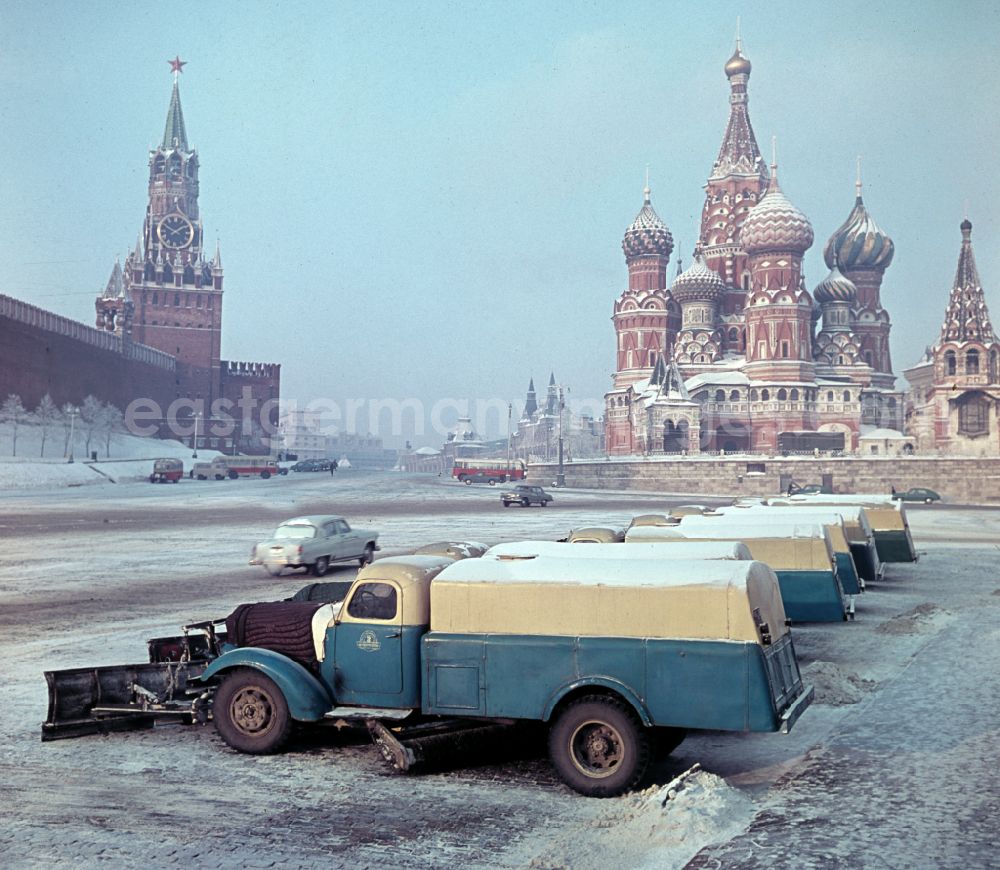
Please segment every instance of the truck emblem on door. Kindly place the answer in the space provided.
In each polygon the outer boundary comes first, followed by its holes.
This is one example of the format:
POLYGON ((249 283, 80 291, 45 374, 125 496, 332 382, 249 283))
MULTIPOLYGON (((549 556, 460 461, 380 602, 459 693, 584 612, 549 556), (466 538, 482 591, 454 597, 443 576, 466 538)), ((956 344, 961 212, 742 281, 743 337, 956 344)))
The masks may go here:
POLYGON ((367 651, 378 651, 381 647, 379 640, 373 631, 366 629, 360 636, 356 644, 358 648, 367 651))

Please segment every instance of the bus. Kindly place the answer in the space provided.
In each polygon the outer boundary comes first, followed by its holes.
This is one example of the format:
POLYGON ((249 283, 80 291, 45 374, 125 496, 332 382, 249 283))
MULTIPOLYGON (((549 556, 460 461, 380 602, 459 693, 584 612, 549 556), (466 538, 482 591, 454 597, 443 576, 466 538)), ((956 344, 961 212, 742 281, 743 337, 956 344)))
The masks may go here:
POLYGON ((474 482, 485 482, 492 486, 499 482, 505 482, 509 480, 523 480, 525 476, 525 463, 521 460, 513 459, 509 461, 505 459, 466 458, 454 460, 452 476, 465 484, 470 485, 474 482))
POLYGON ((210 467, 209 475, 218 481, 226 478, 235 479, 241 476, 252 476, 267 479, 282 473, 275 459, 269 457, 229 456, 220 455, 212 459, 210 467))

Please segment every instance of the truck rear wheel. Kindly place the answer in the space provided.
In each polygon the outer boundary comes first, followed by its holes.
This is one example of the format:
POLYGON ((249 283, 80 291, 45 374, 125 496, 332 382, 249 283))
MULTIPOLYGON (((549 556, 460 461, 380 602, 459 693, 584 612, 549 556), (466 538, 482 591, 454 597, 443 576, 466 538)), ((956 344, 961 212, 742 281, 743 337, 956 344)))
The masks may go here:
POLYGON ((239 476, 238 472, 234 470, 229 470, 228 475, 229 479, 237 479, 239 476))
POLYGON ((592 695, 573 701, 559 715, 549 732, 549 752, 552 763, 565 783, 580 794, 596 797, 612 797, 622 794, 636 785, 645 773, 650 759, 650 742, 644 728, 633 711, 620 698, 592 695))
POLYGON ((271 679, 256 670, 241 668, 233 671, 226 677, 215 694, 213 702, 213 717, 217 731, 227 744, 238 751, 253 754, 266 754, 276 752, 285 744, 292 730, 292 723, 287 704, 281 691, 271 679))
POLYGON ((326 574, 329 567, 329 557, 323 556, 318 557, 312 568, 313 574, 318 577, 322 577, 326 574))

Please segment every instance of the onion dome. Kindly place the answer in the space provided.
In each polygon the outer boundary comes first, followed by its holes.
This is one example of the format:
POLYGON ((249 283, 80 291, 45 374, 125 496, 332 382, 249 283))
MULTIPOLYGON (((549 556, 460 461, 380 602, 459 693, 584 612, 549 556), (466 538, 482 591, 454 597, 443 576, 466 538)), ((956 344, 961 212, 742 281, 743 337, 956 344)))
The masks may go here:
POLYGON ((846 270, 861 269, 873 269, 884 270, 890 265, 894 252, 894 245, 890 237, 882 231, 868 213, 859 190, 854 208, 845 222, 829 239, 824 249, 824 258, 827 265, 831 266, 835 263, 846 270))
POLYGON ((673 237, 666 225, 659 217, 650 203, 650 187, 644 188, 644 205, 625 233, 622 246, 626 258, 651 255, 669 258, 674 246, 673 237))
POLYGON ((766 193, 747 214, 740 233, 741 246, 749 254, 768 251, 789 251, 802 253, 812 245, 814 238, 812 226, 804 214, 795 207, 782 192, 778 183, 776 166, 772 164, 772 177, 766 193))
POLYGON ((717 272, 708 267, 702 255, 700 245, 695 249, 692 265, 685 271, 676 277, 670 288, 672 297, 679 303, 698 301, 715 301, 720 298, 726 288, 725 282, 717 272))
POLYGON ((747 58, 743 56, 740 46, 738 42, 735 52, 725 65, 725 74, 729 79, 736 75, 749 75, 751 71, 751 63, 747 58))
POLYGON ((821 304, 825 304, 833 302, 840 302, 853 303, 857 297, 857 289, 854 283, 842 274, 835 264, 825 279, 819 283, 813 292, 815 300, 821 304))

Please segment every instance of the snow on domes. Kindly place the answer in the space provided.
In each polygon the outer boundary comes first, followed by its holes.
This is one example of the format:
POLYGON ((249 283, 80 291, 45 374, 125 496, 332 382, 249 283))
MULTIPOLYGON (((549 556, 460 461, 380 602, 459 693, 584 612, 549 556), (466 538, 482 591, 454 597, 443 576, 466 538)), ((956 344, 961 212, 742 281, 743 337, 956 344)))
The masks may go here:
POLYGON ((650 190, 648 186, 644 189, 644 205, 625 233, 622 246, 626 258, 647 255, 669 257, 674 247, 673 237, 666 225, 657 214, 650 202, 650 190))
POLYGON ((890 237, 882 231, 868 213, 859 191, 853 209, 845 222, 831 236, 824 249, 824 258, 827 266, 831 267, 835 264, 844 269, 875 269, 884 270, 890 265, 894 252, 894 245, 890 237))
POLYGON ((766 193, 761 199, 747 214, 740 233, 741 246, 749 254, 767 251, 787 251, 804 252, 812 245, 814 238, 812 226, 804 214, 795 207, 782 192, 778 183, 776 167, 772 166, 772 178, 766 193))
POLYGON ((821 304, 832 302, 845 302, 850 303, 854 302, 857 296, 857 289, 854 283, 843 275, 835 264, 825 279, 818 284, 814 291, 814 299, 821 304))
POLYGON ((688 269, 676 277, 670 288, 672 297, 679 303, 689 302, 698 300, 705 301, 715 301, 725 292, 725 282, 717 272, 708 267, 702 255, 700 247, 696 247, 692 264, 688 269))

